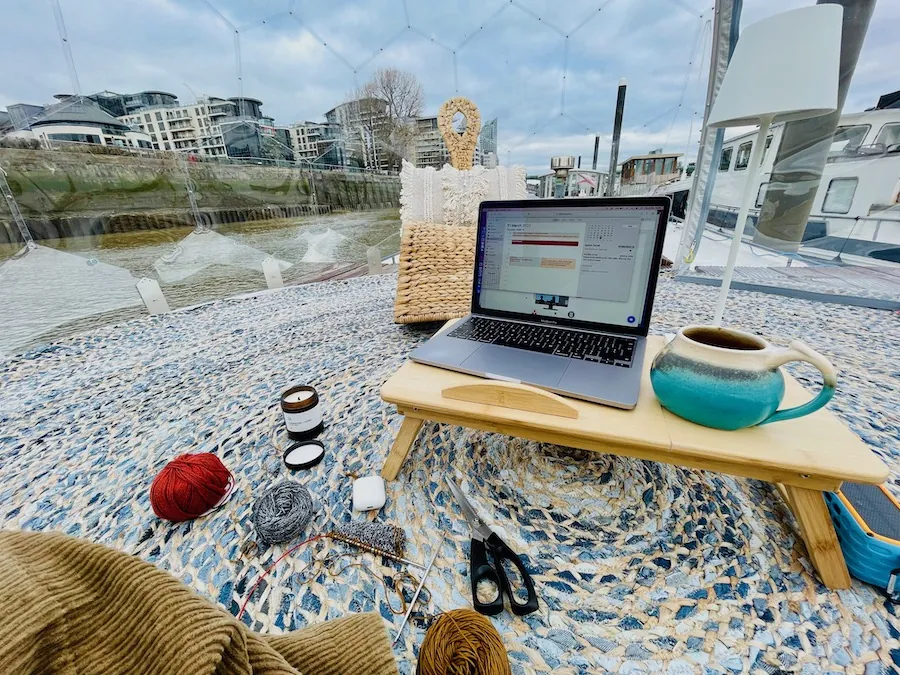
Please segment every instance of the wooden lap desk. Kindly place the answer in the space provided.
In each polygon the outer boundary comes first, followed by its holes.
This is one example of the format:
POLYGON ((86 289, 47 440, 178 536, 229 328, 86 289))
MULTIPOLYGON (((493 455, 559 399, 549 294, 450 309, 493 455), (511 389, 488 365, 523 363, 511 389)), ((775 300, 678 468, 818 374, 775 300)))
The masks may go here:
MULTIPOLYGON (((848 588, 850 579, 822 493, 837 489, 844 480, 879 485, 890 475, 885 464, 834 415, 825 409, 798 419, 735 431, 722 431, 693 424, 662 409, 654 394, 648 377, 651 361, 664 344, 664 339, 653 335, 648 341, 639 401, 635 409, 628 411, 567 398, 524 385, 492 381, 407 361, 381 388, 382 400, 395 405, 405 419, 382 468, 384 479, 395 480, 425 420, 429 420, 597 452, 627 456, 762 480, 776 484, 796 517, 811 560, 825 585, 831 589, 848 588)), ((808 400, 809 394, 786 372, 785 407, 808 400)))

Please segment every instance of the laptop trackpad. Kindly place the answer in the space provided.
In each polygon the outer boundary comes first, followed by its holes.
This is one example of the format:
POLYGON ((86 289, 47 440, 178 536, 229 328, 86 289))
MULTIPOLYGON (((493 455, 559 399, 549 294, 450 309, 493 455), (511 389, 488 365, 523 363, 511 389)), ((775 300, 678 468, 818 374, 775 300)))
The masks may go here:
POLYGON ((460 364, 465 370, 504 376, 540 386, 555 387, 562 377, 570 361, 562 357, 491 345, 484 345, 460 364))

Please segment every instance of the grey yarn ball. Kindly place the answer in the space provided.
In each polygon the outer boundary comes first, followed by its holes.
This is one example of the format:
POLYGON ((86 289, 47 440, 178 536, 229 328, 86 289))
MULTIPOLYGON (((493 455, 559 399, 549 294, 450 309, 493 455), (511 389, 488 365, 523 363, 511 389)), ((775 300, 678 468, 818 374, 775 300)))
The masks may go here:
POLYGON ((313 501, 310 492, 298 483, 287 480, 274 486, 255 502, 251 515, 258 537, 262 542, 271 544, 284 543, 295 539, 308 526, 313 514, 313 501))

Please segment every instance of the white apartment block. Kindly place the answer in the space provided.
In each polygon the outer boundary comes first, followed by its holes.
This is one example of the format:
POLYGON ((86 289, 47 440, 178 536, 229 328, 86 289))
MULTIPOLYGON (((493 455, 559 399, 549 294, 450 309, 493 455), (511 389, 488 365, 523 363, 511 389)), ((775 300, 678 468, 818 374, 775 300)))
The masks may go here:
POLYGON ((289 127, 288 131, 291 142, 291 145, 296 161, 314 161, 320 156, 319 143, 323 134, 323 124, 309 121, 295 123, 289 127))
POLYGON ((213 98, 200 98, 194 104, 174 106, 162 106, 143 109, 136 113, 117 118, 130 126, 141 129, 149 135, 155 149, 176 151, 193 150, 208 156, 227 156, 223 134, 219 124, 224 118, 235 115, 235 103, 223 99, 213 98))
MULTIPOLYGON (((415 134, 412 144, 413 156, 411 160, 416 167, 422 168, 431 166, 438 170, 450 161, 449 153, 438 126, 437 116, 415 118, 415 134)), ((474 165, 482 165, 484 161, 481 145, 481 136, 475 149, 473 161, 474 165)))

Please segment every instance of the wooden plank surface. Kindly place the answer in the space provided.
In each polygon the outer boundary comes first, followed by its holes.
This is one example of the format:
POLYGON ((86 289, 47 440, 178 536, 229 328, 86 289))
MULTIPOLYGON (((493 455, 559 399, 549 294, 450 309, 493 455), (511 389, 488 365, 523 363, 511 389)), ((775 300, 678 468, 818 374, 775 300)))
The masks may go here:
POLYGON ((550 392, 526 385, 509 382, 486 381, 449 387, 442 390, 442 396, 446 398, 545 414, 573 419, 578 417, 578 410, 566 399, 550 392))
POLYGON ((528 437, 528 430, 557 434, 559 444, 580 447, 574 439, 598 440, 602 439, 613 444, 664 450, 668 450, 671 445, 661 408, 653 395, 649 380, 649 358, 644 363, 643 379, 638 405, 632 412, 573 399, 566 399, 578 413, 577 420, 527 411, 447 398, 442 395, 443 389, 486 381, 482 378, 424 365, 407 362, 382 386, 381 395, 384 400, 421 417, 432 419, 427 412, 438 413, 459 419, 484 421, 522 429, 518 435, 528 437))
MULTIPOLYGON (((682 453, 727 456, 731 462, 782 471, 879 485, 889 477, 889 468, 827 407, 801 418, 743 429, 731 432, 718 430, 694 424, 664 410, 664 416, 671 436, 673 453, 682 453)), ((786 393, 782 408, 800 404, 812 398, 812 394, 785 372, 786 393)))
MULTIPOLYGON (((667 412, 658 403, 649 380, 649 368, 653 357, 664 344, 663 337, 649 337, 639 400, 635 410, 627 411, 567 398, 578 413, 577 420, 525 411, 445 398, 440 392, 445 388, 483 382, 481 378, 408 362, 382 386, 382 398, 404 412, 418 417, 500 432, 568 446, 627 455, 816 489, 834 489, 844 480, 876 484, 883 482, 888 476, 888 469, 867 446, 826 409, 803 418, 731 432, 712 429, 693 424, 667 412)), ((786 373, 787 386, 786 405, 792 405, 811 396, 786 373)))

